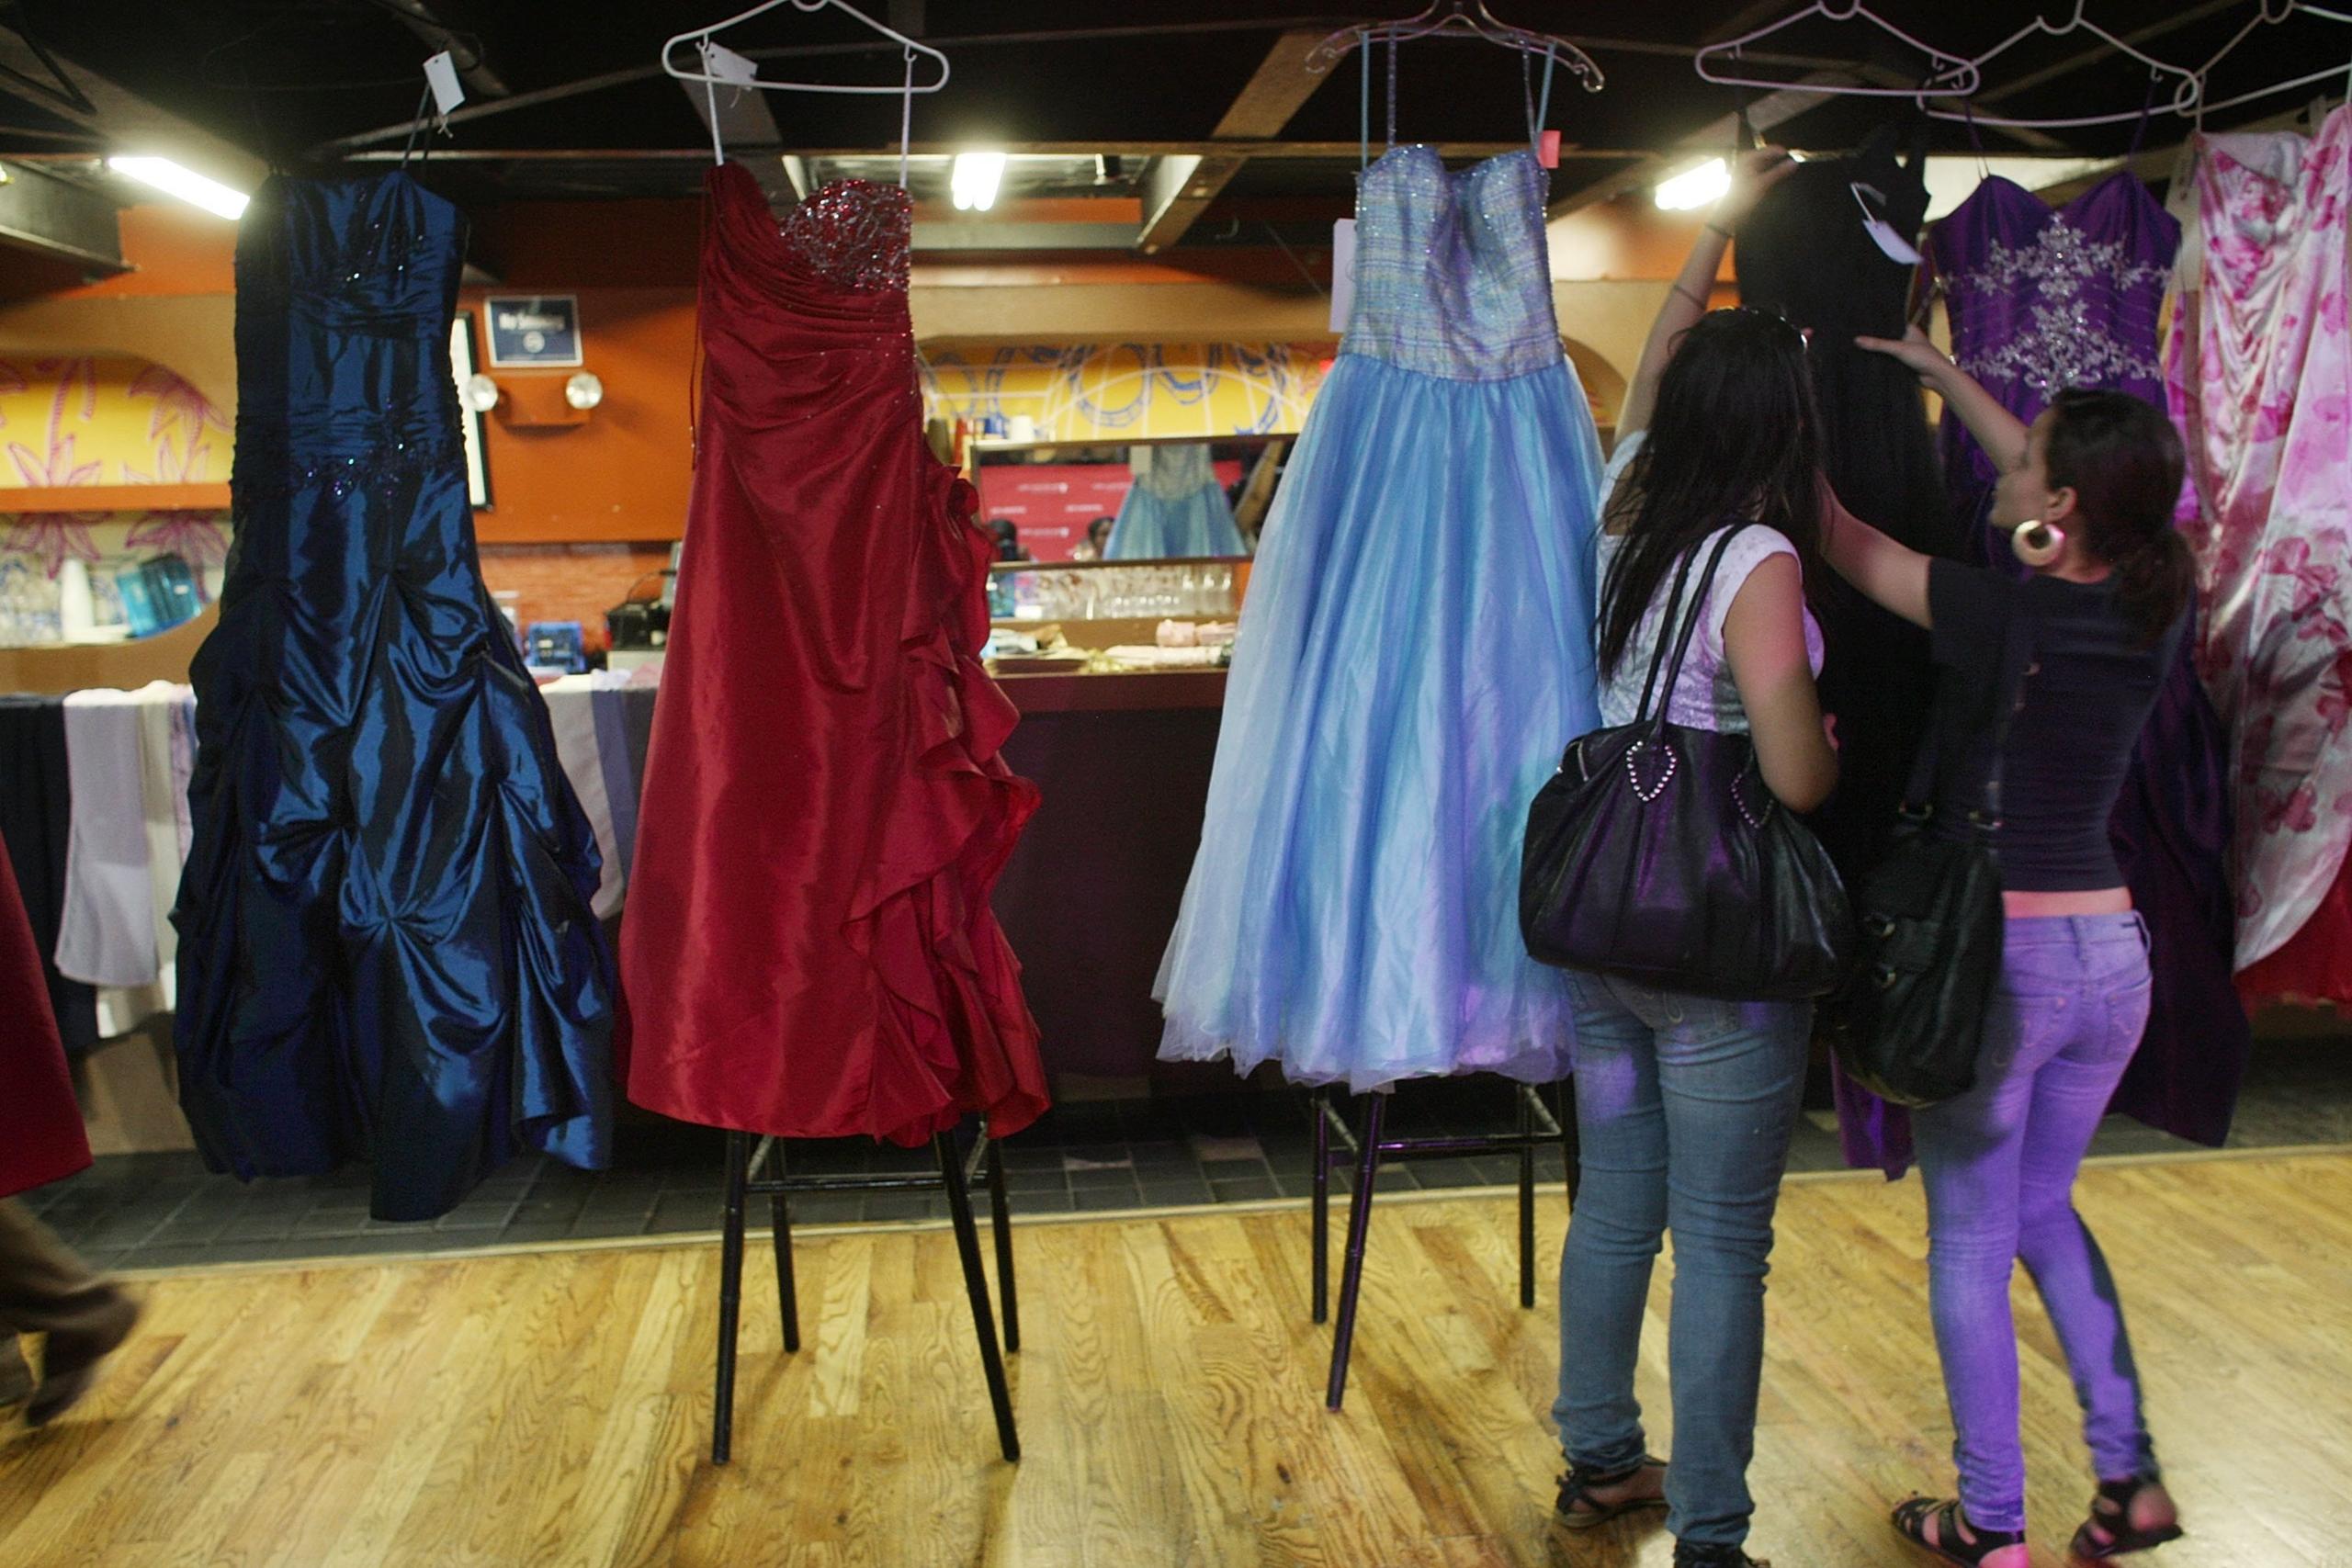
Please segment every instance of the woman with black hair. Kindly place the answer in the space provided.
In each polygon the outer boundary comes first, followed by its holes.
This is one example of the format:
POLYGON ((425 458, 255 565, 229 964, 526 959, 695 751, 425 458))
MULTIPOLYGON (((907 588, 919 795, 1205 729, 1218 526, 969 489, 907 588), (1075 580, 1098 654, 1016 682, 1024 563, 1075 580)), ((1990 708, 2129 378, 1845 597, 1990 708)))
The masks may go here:
MULTIPOLYGON (((1577 1055, 1574 1077, 1582 1178, 1561 1264, 1562 1372, 1555 1413, 1568 1461, 1555 1516, 1568 1528, 1587 1528, 1631 1509, 1667 1504, 1680 1568, 1742 1568, 1752 1502, 1747 1487, 1762 1356, 1764 1288, 1776 1201, 1805 1073, 1811 1003, 1717 1000, 1571 970, 1577 1055), (1668 1231, 1676 1249, 1669 1350, 1677 1457, 1671 1468, 1648 1457, 1633 1382, 1653 1261, 1668 1231)), ((1665 704, 1669 723, 1751 736, 1764 784, 1792 811, 1814 809, 1834 787, 1838 763, 1815 691, 1822 640, 1806 604, 1806 576, 1817 547, 1819 444, 1803 336, 1783 319, 1759 311, 1705 308, 1725 243, 1758 196, 1794 165, 1776 152, 1745 158, 1655 323, 1620 419, 1618 446, 1604 478, 1598 640, 1603 724, 1630 724, 1647 701, 1665 704), (1684 622, 1677 579, 1686 567, 1698 619, 1673 690, 1645 694, 1655 652, 1684 622), (1715 575, 1700 598, 1700 576, 1721 546, 1715 575)))
MULTIPOLYGON (((2192 563, 2170 520, 2182 480, 2182 445, 2164 413, 2120 391, 2063 391, 2029 430, 1915 329, 1905 341, 1857 340, 1902 361, 1940 394, 2001 468, 1990 520, 2032 572, 2027 579, 1916 554, 1825 499, 1824 553, 1838 571, 1880 605, 1928 629, 1951 710, 1936 719, 1945 745, 1973 749, 1964 775, 1996 780, 2001 818, 1996 833, 2007 916, 2003 973, 1988 1010, 1973 1089, 1912 1116, 1928 1207, 1931 1309, 1956 1437, 1957 1500, 1912 1499, 1894 1511, 1896 1529, 1945 1562, 1988 1568, 2027 1568, 2018 1361, 2009 1292, 2015 1262, 2022 1258, 2046 1306, 2074 1376, 2099 1486, 2072 1549, 2095 1562, 2177 1538, 2177 1513, 2158 1477, 2114 1280, 2071 1199, 2078 1166, 2146 1025, 2151 990, 2145 931, 2113 855, 2107 826, 2132 752, 2188 623, 2192 563), (1955 733, 1957 717, 2006 667, 2017 669, 2018 692, 2001 736, 1955 733)), ((1937 806, 1937 820, 1958 820, 1983 795, 1937 806)))

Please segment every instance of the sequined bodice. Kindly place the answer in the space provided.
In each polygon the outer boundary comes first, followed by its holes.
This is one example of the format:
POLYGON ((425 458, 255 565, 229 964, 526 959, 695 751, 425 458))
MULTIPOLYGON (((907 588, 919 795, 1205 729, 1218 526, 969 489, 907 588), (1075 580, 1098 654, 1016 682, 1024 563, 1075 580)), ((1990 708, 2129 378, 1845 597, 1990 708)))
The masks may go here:
POLYGON ((1408 145, 1387 153, 1362 175, 1358 194, 1354 303, 1341 352, 1374 357, 1408 370, 1456 379, 1502 379, 1556 366, 1564 357, 1552 300, 1544 224, 1545 174, 1530 152, 1514 152, 1450 174, 1432 148, 1408 145))
POLYGON ((908 284, 911 220, 911 198, 904 186, 854 179, 828 183, 788 211, 782 220, 781 234, 786 245, 813 274, 842 288, 863 290, 905 289, 908 284))
POLYGON ((2021 397, 2038 406, 2068 387, 2120 389, 2154 400, 2159 389, 2158 316, 2178 241, 2178 228, 2137 177, 2124 171, 2055 211, 2008 179, 1990 177, 1939 227, 1934 249, 1952 321, 1956 359, 2014 407, 2021 397))

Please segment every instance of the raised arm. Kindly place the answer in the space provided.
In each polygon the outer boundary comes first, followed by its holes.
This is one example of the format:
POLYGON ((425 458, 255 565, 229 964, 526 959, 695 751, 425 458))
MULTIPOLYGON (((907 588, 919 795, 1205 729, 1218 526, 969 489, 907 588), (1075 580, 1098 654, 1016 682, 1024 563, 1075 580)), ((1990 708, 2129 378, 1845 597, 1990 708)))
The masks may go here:
POLYGON ((1709 310, 1708 300, 1728 243, 1763 193, 1797 166, 1784 151, 1770 149, 1744 153, 1734 166, 1731 187, 1719 201, 1700 232, 1651 329, 1616 423, 1617 440, 1645 428, 1654 409, 1658 382, 1683 333, 1709 310))
POLYGON ((1931 626, 1928 592, 1929 558, 1905 546, 1846 510, 1825 477, 1817 480, 1820 505, 1822 554, 1831 567, 1864 595, 1890 612, 1924 628, 1931 626))

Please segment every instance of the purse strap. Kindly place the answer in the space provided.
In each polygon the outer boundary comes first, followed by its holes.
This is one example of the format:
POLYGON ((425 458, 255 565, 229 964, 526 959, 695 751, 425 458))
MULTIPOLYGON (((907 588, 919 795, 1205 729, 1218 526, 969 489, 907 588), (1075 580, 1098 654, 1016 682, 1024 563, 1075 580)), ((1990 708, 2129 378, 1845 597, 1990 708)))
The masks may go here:
MULTIPOLYGON (((1988 700, 1993 704, 1989 729, 1991 762, 1985 784, 1983 807, 1969 811, 1967 824, 1977 836, 1990 842, 2001 823, 2000 793, 2006 739, 2019 705, 2020 690, 2032 649, 2021 592, 2004 618, 1998 660, 1998 678, 1987 685, 1988 700)), ((1945 764, 1942 742, 1947 725, 1932 716, 1899 814, 1921 825, 1932 818, 1945 764)), ((1949 679, 1949 670, 1939 680, 1949 679)))
POLYGON ((1667 612, 1661 619, 1661 634, 1654 652, 1634 724, 1651 722, 1650 702, 1657 689, 1661 663, 1666 658, 1668 644, 1663 629, 1675 624, 1679 610, 1682 615, 1653 728, 1662 728, 1685 661, 1688 647, 1705 611, 1720 564, 1735 537, 1753 524, 1743 519, 1727 527, 1711 551, 1695 594, 1686 612, 1682 608, 1682 595, 1696 550, 1685 551, 1679 562, 1667 612))

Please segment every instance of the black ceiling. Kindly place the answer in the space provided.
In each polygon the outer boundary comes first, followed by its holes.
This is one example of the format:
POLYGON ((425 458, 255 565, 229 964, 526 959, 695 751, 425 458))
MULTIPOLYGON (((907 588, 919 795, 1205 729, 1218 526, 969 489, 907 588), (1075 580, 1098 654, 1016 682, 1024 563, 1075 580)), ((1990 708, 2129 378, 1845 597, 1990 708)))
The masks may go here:
MULTIPOLYGON (((0 15, 69 61, 288 168, 396 151, 421 89, 419 12, 457 33, 492 78, 438 148, 468 155, 439 166, 473 200, 544 196, 684 194, 693 188, 709 142, 681 86, 652 69, 663 38, 743 7, 745 0, 24 0, 0 15)), ((897 18, 951 55, 956 73, 944 92, 916 101, 913 135, 920 144, 1182 142, 1204 141, 1285 29, 1345 27, 1361 14, 1239 0, 871 0, 874 16, 897 18)), ((1562 30, 1586 45, 1608 76, 1605 91, 1589 94, 1562 75, 1549 120, 1576 149, 1555 177, 1555 197, 1566 197, 1690 137, 1759 95, 1702 82, 1691 68, 1691 48, 1795 9, 1795 0, 1491 0, 1506 22, 1562 30)), ((1524 134, 1519 57, 1472 42, 1409 44, 1401 51, 1396 127, 1400 139, 1503 143, 1524 134)), ((2130 112, 2148 97, 2148 72, 2086 33, 2029 39, 1991 66, 1975 103, 1984 112, 2040 117, 2130 112)), ((787 5, 728 35, 729 45, 762 59, 763 72, 872 82, 896 79, 896 49, 837 13, 808 16, 787 5)), ((2257 0, 2086 0, 2088 17, 2168 61, 2199 66, 2255 16, 2257 0)), ((2213 76, 2215 99, 2352 58, 2352 27, 2301 16, 2255 29, 2213 76)), ((1973 55, 2042 15, 2063 21, 2073 0, 1881 0, 1879 15, 1946 51, 1973 55)), ((769 98, 786 148, 894 148, 898 99, 777 95, 769 98)), ((1775 36, 1769 49, 1815 64, 1876 71, 1881 82, 1915 81, 1920 56, 1862 22, 1815 18, 1775 36)), ((41 107, 41 94, 20 82, 0 82, 0 156, 63 155, 95 147, 90 132, 41 107)), ((1830 99, 1774 128, 1772 139, 1815 149, 1848 145, 1877 118, 1916 112, 1903 100, 1830 99)), ((1351 55, 1290 119, 1283 140, 1352 145, 1361 124, 1357 66, 1351 55)), ((1245 166, 1227 196, 1276 197, 1328 183, 1344 197, 1343 162, 1283 157, 1245 166)), ((1988 149, 2121 153, 2135 136, 2128 123, 2021 135, 1982 127, 1988 149)), ((2214 116, 2208 128, 2224 128, 2301 107, 2290 95, 2214 116)), ((2147 134, 2151 146, 2177 142, 2188 122, 2159 114, 2147 134)), ((1967 127, 1937 123, 1939 147, 1965 150, 1967 127)), ((1410 0, 1366 0, 1374 14, 1407 15, 1410 0)), ((1385 106, 1374 104, 1372 134, 1382 140, 1385 106)))

